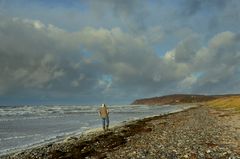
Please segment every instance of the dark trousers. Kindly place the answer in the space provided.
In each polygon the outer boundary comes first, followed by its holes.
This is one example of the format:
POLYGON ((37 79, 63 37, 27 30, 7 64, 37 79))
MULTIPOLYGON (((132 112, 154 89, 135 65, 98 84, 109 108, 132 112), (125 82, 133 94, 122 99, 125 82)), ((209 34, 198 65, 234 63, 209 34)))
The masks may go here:
POLYGON ((108 116, 104 118, 102 118, 102 124, 104 130, 105 128, 105 124, 107 129, 109 126, 109 117, 108 116))

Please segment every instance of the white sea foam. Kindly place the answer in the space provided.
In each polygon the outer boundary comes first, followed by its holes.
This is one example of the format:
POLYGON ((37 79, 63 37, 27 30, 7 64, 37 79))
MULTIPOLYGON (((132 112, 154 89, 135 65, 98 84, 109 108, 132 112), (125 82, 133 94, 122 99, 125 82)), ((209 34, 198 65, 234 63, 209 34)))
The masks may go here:
POLYGON ((92 106, 28 106, 10 107, 9 106, 3 107, 4 106, 0 107, 0 116, 17 116, 35 115, 39 115, 58 114, 63 114, 80 113, 87 113, 96 112, 97 110, 97 108, 92 106))
POLYGON ((29 135, 15 136, 9 137, 1 139, 0 137, 0 141, 4 142, 4 141, 16 139, 22 139, 32 137, 40 136, 40 134, 32 134, 34 135, 29 135))

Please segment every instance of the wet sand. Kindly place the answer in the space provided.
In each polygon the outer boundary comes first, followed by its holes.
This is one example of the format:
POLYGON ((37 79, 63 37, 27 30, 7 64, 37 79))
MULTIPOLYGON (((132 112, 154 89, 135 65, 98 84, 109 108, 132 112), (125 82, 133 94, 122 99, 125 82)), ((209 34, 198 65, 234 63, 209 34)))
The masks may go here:
POLYGON ((151 117, 140 120, 129 122, 113 128, 106 132, 99 130, 93 131, 81 136, 68 137, 65 140, 26 150, 22 152, 5 156, 1 158, 16 159, 20 158, 23 159, 37 158, 56 159, 60 158, 67 159, 96 158, 96 159, 105 158, 170 158, 189 158, 193 159, 198 158, 240 158, 240 114, 236 113, 232 110, 224 110, 216 109, 205 106, 201 106, 184 111, 168 115, 162 116, 151 117))

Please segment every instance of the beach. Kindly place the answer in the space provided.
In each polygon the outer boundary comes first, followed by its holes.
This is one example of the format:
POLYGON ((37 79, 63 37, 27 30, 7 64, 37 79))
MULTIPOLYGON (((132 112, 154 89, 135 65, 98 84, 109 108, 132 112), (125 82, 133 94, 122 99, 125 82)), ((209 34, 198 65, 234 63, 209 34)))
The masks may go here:
POLYGON ((192 158, 190 159, 199 158, 240 158, 240 118, 239 114, 233 110, 219 109, 213 108, 202 104, 197 107, 186 110, 181 112, 158 116, 150 117, 139 120, 127 122, 121 125, 113 127, 109 131, 104 132, 100 129, 95 130, 79 136, 72 136, 60 141, 29 149, 17 153, 4 156, 1 158, 8 159, 20 159, 41 158, 52 159, 63 158, 67 159, 74 158, 78 159, 81 158, 135 158, 192 158))
MULTIPOLYGON (((95 105, 81 106, 83 105, 68 105, 62 106, 60 105, 38 106, 32 105, 34 106, 10 106, 6 107, 4 106, 0 107, 0 156, 16 151, 23 150, 30 147, 34 147, 37 145, 42 145, 51 142, 60 140, 70 136, 77 136, 81 134, 86 133, 89 131, 93 131, 97 128, 102 127, 101 124, 102 122, 98 114, 98 110, 99 106, 95 105)), ((111 127, 121 124, 121 123, 144 118, 152 116, 159 115, 167 114, 184 110, 192 106, 190 105, 165 105, 160 106, 138 105, 109 105, 111 127)))

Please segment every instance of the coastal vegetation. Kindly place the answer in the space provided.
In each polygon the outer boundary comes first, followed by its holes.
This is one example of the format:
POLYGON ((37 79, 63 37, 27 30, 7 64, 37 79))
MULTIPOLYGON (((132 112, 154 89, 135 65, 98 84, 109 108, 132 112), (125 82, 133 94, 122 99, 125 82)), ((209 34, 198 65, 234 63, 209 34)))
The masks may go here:
POLYGON ((228 107, 232 105, 234 107, 239 107, 240 95, 238 94, 234 94, 216 95, 205 95, 187 94, 174 94, 172 95, 168 95, 164 96, 147 98, 139 99, 135 100, 132 104, 139 105, 143 104, 148 105, 161 105, 182 104, 195 103, 199 103, 208 102, 209 105, 218 106, 216 105, 224 106, 222 105, 228 106, 228 107))
POLYGON ((206 103, 207 105, 212 107, 224 109, 231 109, 235 110, 240 113, 240 96, 231 96, 229 97, 225 97, 209 101, 206 103))

